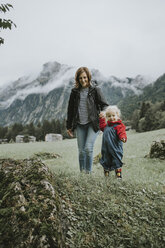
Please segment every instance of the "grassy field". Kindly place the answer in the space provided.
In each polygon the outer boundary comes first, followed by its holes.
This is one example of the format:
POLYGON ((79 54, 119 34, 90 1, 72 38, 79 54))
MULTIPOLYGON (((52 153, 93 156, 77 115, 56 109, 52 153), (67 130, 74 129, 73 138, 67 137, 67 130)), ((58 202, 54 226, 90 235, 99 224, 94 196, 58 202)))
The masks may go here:
MULTIPOLYGON (((150 148, 152 141, 159 139, 165 139, 165 129, 163 129, 154 131, 142 133, 136 133, 132 131, 128 131, 128 142, 124 146, 124 156, 123 160, 124 164, 123 169, 123 181, 127 181, 134 184, 147 184, 144 186, 153 187, 157 187, 165 184, 165 179, 165 169, 164 171, 165 162, 157 159, 144 158, 149 154, 150 148)), ((57 173, 68 173, 74 176, 79 176, 78 156, 77 145, 76 139, 67 140, 49 143, 43 142, 36 143, 10 144, 6 144, 0 145, 0 158, 7 158, 22 159, 32 157, 36 153, 41 152, 45 152, 56 153, 62 156, 57 160, 50 160, 44 161, 57 173)), ((102 137, 100 134, 96 141, 94 151, 94 157, 100 152, 101 146, 101 141, 102 137)), ((98 164, 97 166, 93 165, 93 177, 102 176, 102 167, 98 164)))
MULTIPOLYGON (((92 175, 80 174, 78 164, 78 156, 76 139, 67 140, 51 143, 12 144, 8 144, 0 145, 0 158, 9 158, 20 159, 32 157, 35 153, 42 152, 58 153, 61 158, 45 160, 45 164, 48 165, 55 176, 55 185, 63 201, 69 206, 68 217, 70 221, 70 225, 67 237, 68 247, 78 248, 79 247, 113 247, 117 248, 130 247, 165 247, 165 188, 165 161, 145 157, 149 152, 152 141, 159 139, 165 139, 165 129, 142 133, 128 132, 128 142, 124 144, 123 173, 123 179, 117 181, 113 171, 109 178, 104 178, 102 166, 98 164, 93 166, 93 171, 92 175)), ((94 156, 100 152, 102 135, 100 135, 95 143, 94 156)))

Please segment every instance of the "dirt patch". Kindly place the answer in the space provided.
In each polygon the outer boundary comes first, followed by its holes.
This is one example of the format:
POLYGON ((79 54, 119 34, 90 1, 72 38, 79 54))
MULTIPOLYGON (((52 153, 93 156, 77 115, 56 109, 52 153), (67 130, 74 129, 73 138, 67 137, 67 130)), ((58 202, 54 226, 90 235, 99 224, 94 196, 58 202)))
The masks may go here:
POLYGON ((55 159, 62 157, 58 154, 46 152, 38 152, 40 153, 35 153, 33 158, 37 158, 42 160, 55 159))
POLYGON ((100 163, 101 155, 101 153, 100 153, 94 157, 93 160, 93 164, 96 165, 100 163))

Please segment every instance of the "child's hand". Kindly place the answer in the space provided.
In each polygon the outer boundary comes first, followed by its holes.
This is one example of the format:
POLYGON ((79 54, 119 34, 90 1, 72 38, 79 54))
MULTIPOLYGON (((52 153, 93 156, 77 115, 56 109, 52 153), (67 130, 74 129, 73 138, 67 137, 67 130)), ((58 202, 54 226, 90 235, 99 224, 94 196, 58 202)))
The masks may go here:
POLYGON ((99 117, 100 118, 105 118, 105 113, 104 112, 100 112, 99 117))
POLYGON ((125 143, 126 143, 126 139, 124 138, 122 138, 121 141, 125 143))

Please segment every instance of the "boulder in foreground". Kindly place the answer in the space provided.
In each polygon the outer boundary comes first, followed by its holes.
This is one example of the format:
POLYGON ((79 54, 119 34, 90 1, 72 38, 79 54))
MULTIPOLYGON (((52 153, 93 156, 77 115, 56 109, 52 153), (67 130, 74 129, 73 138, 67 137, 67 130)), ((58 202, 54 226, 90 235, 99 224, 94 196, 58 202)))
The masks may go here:
POLYGON ((66 216, 64 216, 59 195, 53 184, 53 176, 46 165, 39 160, 33 159, 17 160, 5 159, 1 159, 0 162, 0 216, 0 248, 13 247, 33 247, 37 248, 60 247, 67 247, 63 244, 65 243, 66 226, 66 216))

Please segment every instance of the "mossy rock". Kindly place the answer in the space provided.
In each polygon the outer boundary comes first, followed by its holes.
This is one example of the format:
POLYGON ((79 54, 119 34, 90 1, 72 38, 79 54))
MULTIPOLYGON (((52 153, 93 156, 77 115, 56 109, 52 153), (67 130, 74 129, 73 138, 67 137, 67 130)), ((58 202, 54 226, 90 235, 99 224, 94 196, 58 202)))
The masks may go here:
POLYGON ((165 140, 162 140, 158 141, 153 141, 153 143, 152 143, 149 155, 150 158, 158 158, 164 160, 165 158, 165 140))
POLYGON ((65 214, 63 210, 59 194, 53 184, 53 176, 46 165, 40 161, 33 159, 18 160, 2 159, 0 161, 1 166, 0 173, 0 248, 13 247, 33 247, 37 248, 56 247, 65 247, 65 235, 67 232, 67 223, 65 214))

